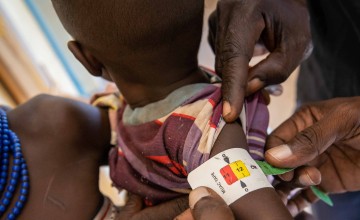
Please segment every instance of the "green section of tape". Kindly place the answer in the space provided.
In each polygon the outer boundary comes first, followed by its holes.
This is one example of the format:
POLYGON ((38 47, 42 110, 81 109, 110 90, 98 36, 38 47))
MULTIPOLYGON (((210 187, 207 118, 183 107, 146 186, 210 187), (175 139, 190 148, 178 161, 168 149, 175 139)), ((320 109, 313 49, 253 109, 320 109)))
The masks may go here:
MULTIPOLYGON (((276 168, 264 161, 259 161, 255 160, 256 162, 265 174, 266 175, 278 175, 286 173, 294 169, 295 168, 276 168)), ((310 187, 313 193, 321 200, 330 206, 333 206, 333 203, 330 197, 325 193, 315 186, 312 186, 310 187)))
POLYGON ((333 203, 330 197, 325 193, 318 188, 314 186, 312 186, 310 187, 313 193, 321 200, 330 206, 333 206, 333 203))
POLYGON ((274 167, 266 162, 264 161, 257 161, 256 159, 256 162, 265 174, 266 175, 278 175, 286 173, 292 170, 294 169, 292 168, 278 168, 274 167))

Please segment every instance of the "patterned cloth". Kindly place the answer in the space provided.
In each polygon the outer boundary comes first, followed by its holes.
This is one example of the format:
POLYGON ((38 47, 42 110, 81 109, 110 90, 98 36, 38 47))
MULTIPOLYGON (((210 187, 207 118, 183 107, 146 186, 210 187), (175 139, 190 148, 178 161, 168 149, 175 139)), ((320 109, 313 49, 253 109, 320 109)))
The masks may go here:
MULTIPOLYGON (((109 157, 110 172, 111 178, 116 186, 142 196, 148 205, 172 199, 190 191, 190 187, 187 181, 187 174, 207 160, 214 143, 221 130, 225 124, 221 117, 222 108, 221 91, 221 84, 209 84, 202 83, 185 86, 174 91, 163 100, 132 110, 123 100, 119 94, 114 94, 98 96, 93 105, 110 108, 109 115, 111 119, 113 132, 118 137, 112 138, 113 144, 117 146, 111 150, 109 157)), ((262 159, 268 120, 268 111, 263 97, 260 92, 246 100, 245 106, 246 112, 242 121, 249 147, 250 152, 254 159, 262 159)))

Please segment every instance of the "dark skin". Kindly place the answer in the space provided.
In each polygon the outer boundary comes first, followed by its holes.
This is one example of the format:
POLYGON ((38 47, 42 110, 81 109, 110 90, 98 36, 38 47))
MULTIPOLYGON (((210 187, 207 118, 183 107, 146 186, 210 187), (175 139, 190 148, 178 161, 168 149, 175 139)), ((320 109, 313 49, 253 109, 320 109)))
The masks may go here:
MULTIPOLYGON (((194 201, 192 194, 196 194, 197 190, 193 191, 190 195, 190 203, 197 203, 192 209, 188 209, 174 219, 180 220, 203 219, 224 219, 228 220, 235 219, 265 219, 269 220, 286 219, 292 219, 290 214, 283 204, 280 198, 273 188, 264 188, 251 193, 239 199, 229 206, 213 191, 210 189, 205 189, 211 192, 198 202, 194 201), (249 212, 249 210, 255 210, 253 209, 259 210, 256 212, 249 212)), ((246 140, 241 125, 237 123, 230 124, 226 124, 215 143, 210 156, 213 156, 221 152, 234 146, 246 146, 246 140)), ((133 196, 132 201, 133 202, 133 207, 129 207, 128 211, 133 214, 133 219, 153 219, 146 215, 145 215, 141 205, 142 203, 140 197, 133 196)), ((160 204, 164 209, 160 210, 166 210, 170 209, 173 215, 169 215, 173 218, 180 213, 175 208, 180 199, 176 199, 165 204, 160 204)), ((145 213, 149 214, 153 214, 151 209, 145 209, 145 213)), ((154 218, 159 220, 160 217, 154 218)), ((163 218, 167 220, 171 218, 163 218)), ((162 218, 164 211, 162 211, 162 218)))
MULTIPOLYGON (((234 212, 237 219, 252 219, 256 218, 261 219, 267 218, 268 219, 291 219, 291 216, 273 189, 260 189, 245 196, 232 204, 231 207, 234 212), (254 213, 246 211, 248 210, 257 210, 257 207, 261 207, 261 211, 254 213), (264 206, 260 206, 261 201, 264 202, 264 206), (257 201, 256 203, 250 201, 257 201), (273 213, 270 216, 269 213, 273 213)), ((235 146, 246 146, 245 138, 241 126, 235 123, 227 125, 216 141, 214 148, 211 152, 211 156, 235 146)), ((166 91, 165 96, 172 91, 173 88, 187 85, 193 83, 208 82, 197 66, 185 66, 179 69, 197 70, 196 71, 184 72, 180 72, 174 69, 174 75, 179 74, 173 77, 180 79, 176 82, 174 84, 172 79, 166 83, 167 78, 160 79, 158 83, 162 83, 163 90, 166 91)), ((91 63, 95 60, 95 56, 91 55, 91 51, 87 50, 84 46, 80 46, 80 42, 73 41, 68 44, 70 50, 81 63, 89 68, 95 66, 95 63, 91 63)), ((122 83, 127 84, 124 80, 123 74, 117 74, 111 71, 111 68, 104 68, 106 64, 102 64, 102 74, 105 74, 115 81, 119 88, 124 88, 122 83)), ((129 102, 131 107, 136 107, 138 103, 148 104, 152 100, 156 101, 161 99, 163 96, 155 96, 149 99, 147 96, 136 96, 137 101, 129 97, 124 94, 125 99, 129 102)), ((139 58, 140 60, 145 58, 150 60, 154 59, 154 62, 159 59, 154 58, 154 54, 147 56, 143 54, 139 54, 139 58)), ((163 69, 172 68, 165 61, 163 69)), ((144 66, 143 71, 147 71, 152 66, 144 66)), ((155 86, 150 83, 147 83, 151 92, 151 86, 155 86)), ((146 90, 146 87, 138 87, 139 90, 146 90)), ((141 68, 134 64, 136 71, 141 68)), ((98 72, 101 70, 93 71, 93 73, 98 72)), ((165 57, 161 54, 160 56, 165 59, 165 57)), ((99 64, 99 59, 95 62, 99 64)), ((132 60, 126 60, 130 62, 132 60)), ((153 74, 158 75, 158 73, 153 74)))
MULTIPOLYGON (((359 136, 360 132, 359 125, 360 111, 359 113, 360 97, 353 97, 349 98, 339 98, 305 105, 269 135, 267 142, 266 160, 271 164, 278 167, 292 167, 297 168, 292 172, 281 176, 286 182, 281 183, 277 188, 292 215, 296 215, 311 203, 315 202, 318 200, 308 186, 319 184, 319 187, 324 191, 330 193, 340 193, 360 190, 360 159, 359 136), (306 187, 300 193, 286 201, 290 191, 295 187, 306 187)), ((207 218, 205 214, 211 211, 213 216, 221 216, 221 219, 231 220, 231 210, 227 208, 225 202, 220 199, 212 193, 207 197, 201 198, 192 203, 199 203, 193 211, 194 219, 218 219, 216 218, 207 218), (208 210, 209 203, 218 205, 208 210)), ((188 218, 178 218, 181 219, 190 219, 188 218)))
POLYGON ((214 219, 234 220, 235 218, 233 213, 231 209, 225 202, 216 192, 209 188, 205 187, 198 187, 190 192, 189 197, 189 202, 190 208, 174 219, 179 220, 189 220, 214 219))
MULTIPOLYGON (((235 218, 233 213, 230 207, 226 205, 225 201, 215 192, 209 188, 204 187, 200 187, 195 189, 190 193, 189 198, 189 203, 194 205, 193 207, 180 215, 175 220, 216 220, 220 219, 225 220, 234 220, 235 218)), ((314 219, 309 213, 303 212, 299 214, 293 219, 298 220, 312 220, 314 219)))
MULTIPOLYGON (((288 219, 292 219, 291 215, 285 207, 277 194, 274 189, 270 188, 263 188, 250 193, 232 203, 230 207, 233 212, 236 219, 268 219, 266 220, 274 219, 272 220, 281 219, 283 220, 288 219), (249 210, 259 210, 255 212, 250 212, 249 210)), ((223 151, 231 148, 235 146, 244 146, 243 148, 247 150, 246 138, 243 131, 242 126, 237 123, 226 124, 215 143, 210 155, 213 156, 223 151)))
MULTIPOLYGON (((28 165, 30 177, 30 191, 27 203, 18 219, 52 219, 56 220, 71 219, 87 220, 94 218, 102 204, 103 197, 98 188, 99 165, 107 164, 107 156, 111 146, 109 145, 110 135, 110 130, 107 111, 76 101, 59 97, 45 95, 41 95, 12 110, 7 111, 10 128, 17 134, 21 141, 23 154, 28 165)), ((141 198, 134 195, 130 195, 128 203, 121 211, 120 219, 170 219, 188 208, 188 200, 187 196, 150 208, 144 209, 141 198)), ((13 200, 10 206, 15 205, 13 200)))
MULTIPOLYGON (((318 184, 323 191, 330 193, 340 193, 360 190, 360 170, 359 166, 360 162, 359 134, 360 134, 359 122, 360 114, 358 110, 360 105, 360 97, 352 97, 350 98, 339 98, 305 105, 292 116, 278 127, 268 138, 267 145, 266 160, 274 166, 283 167, 297 167, 295 171, 281 177, 292 185, 306 187, 312 185, 318 184)), ((313 195, 310 189, 306 188, 303 192, 289 201, 288 206, 291 212, 295 213, 302 210, 306 205, 317 200, 313 195)), ((287 193, 290 187, 282 187, 283 192, 287 193)))
MULTIPOLYGON (((9 118, 11 129, 18 133, 23 145, 24 156, 28 163, 31 182, 31 187, 28 204, 21 215, 21 219, 90 219, 94 217, 100 207, 102 199, 97 186, 98 167, 105 162, 109 148, 110 132, 106 111, 85 104, 70 100, 56 97, 41 96, 9 112, 9 118), (23 128, 23 124, 32 126, 23 128)), ((132 50, 115 39, 112 47, 105 47, 97 41, 93 42, 87 38, 92 32, 76 27, 70 27, 74 22, 67 20, 68 16, 61 16, 62 7, 56 8, 62 22, 67 30, 80 29, 71 33, 75 39, 68 44, 70 50, 79 61, 94 75, 110 79, 114 81, 123 94, 130 107, 135 108, 160 100, 176 89, 194 83, 209 82, 197 65, 197 50, 200 37, 200 28, 196 25, 181 33, 169 43, 160 45, 155 50, 132 50)), ((292 219, 273 189, 260 189, 243 197, 231 205, 236 217, 240 219, 280 219, 292 219), (260 211, 249 214, 248 209, 260 211)), ((184 199, 177 200, 152 208, 143 210, 139 198, 132 196, 127 208, 124 208, 121 219, 166 219, 173 218, 188 206, 179 206, 184 199), (171 207, 178 206, 175 212, 171 207), (133 209, 141 211, 133 213, 133 209)), ((239 124, 228 124, 220 135, 212 151, 212 155, 234 146, 246 146, 243 130, 239 124)), ((102 6, 110 11, 113 7, 113 3, 102 2, 102 6)), ((103 25, 95 29, 100 32, 106 29, 103 25)), ((199 12, 197 19, 201 24, 202 16, 199 12)), ((193 5, 193 1, 185 1, 189 7, 193 5)), ((88 6, 74 3, 74 7, 81 6, 88 6)), ((107 29, 115 23, 109 22, 107 29)), ((107 36, 105 32, 100 36, 107 36)), ((141 4, 142 0, 135 3, 141 4)))
MULTIPOLYGON (((290 215, 283 205, 279 197, 278 197, 273 189, 260 189, 242 198, 231 205, 237 219, 250 219, 257 218, 261 219, 265 218, 270 219, 269 214, 276 210, 276 214, 272 214, 270 218, 277 219, 291 219, 290 215), (260 200, 265 203, 266 208, 262 208, 262 212, 250 213, 247 210, 256 208, 252 206, 256 203, 248 201, 257 201, 255 206, 260 205, 260 200)), ((211 156, 230 148, 234 146, 246 146, 245 137, 243 133, 242 127, 238 124, 235 123, 226 125, 221 133, 218 138, 211 153, 211 156)), ((192 76, 189 76, 187 80, 182 80, 179 82, 183 86, 192 81, 192 83, 207 82, 200 71, 192 72, 192 76)), ((69 42, 69 47, 72 52, 78 53, 82 52, 71 47, 76 46, 76 42, 69 42)), ((81 59, 86 59, 84 56, 81 58, 81 54, 77 54, 76 57, 81 59)), ((81 61, 82 63, 86 63, 88 61, 81 61)), ((175 216, 180 213, 175 213, 174 217, 175 216)))
MULTIPOLYGON (((186 211, 176 218, 177 220, 206 219, 224 219, 228 220, 235 219, 268 219, 266 220, 275 219, 292 219, 291 215, 285 207, 274 189, 270 188, 265 188, 254 191, 239 199, 229 206, 228 207, 221 197, 216 194, 213 190, 204 188, 202 191, 197 189, 190 193, 190 204, 195 204, 191 209, 186 211), (204 194, 203 190, 206 190, 209 194, 204 194), (259 210, 255 212, 249 211, 250 210, 259 210), (201 195, 195 195, 201 193, 201 195)), ((211 156, 214 156, 219 153, 234 146, 247 146, 246 141, 241 125, 237 123, 232 123, 225 126, 217 139, 211 152, 211 156)), ((243 148, 247 150, 247 147, 243 148)))
MULTIPOLYGON (((99 76, 112 80, 122 92, 128 104, 133 108, 140 107, 165 98, 169 93, 187 84, 208 82, 208 80, 199 68, 197 64, 197 56, 187 57, 188 61, 173 67, 174 60, 182 58, 177 56, 166 56, 166 49, 153 50, 149 52, 141 53, 137 53, 137 55, 127 56, 121 59, 116 68, 109 66, 105 63, 101 63, 97 54, 111 54, 105 49, 104 51, 90 50, 77 41, 69 41, 68 48, 92 75, 99 76), (118 70, 119 69, 129 69, 129 66, 137 66, 134 70, 130 68, 129 73, 118 70), (162 69, 173 74, 166 74, 163 78, 162 69), (146 60, 140 65, 138 64, 140 60, 146 60), (156 63, 156 68, 153 68, 154 63, 156 63), (160 59, 162 62, 158 63, 160 59)), ((127 50, 125 48, 121 48, 122 52, 127 50)))
MULTIPOLYGON (((98 166, 106 162, 108 152, 109 128, 106 111, 81 103, 72 100, 56 97, 43 95, 35 98, 13 110, 8 112, 10 127, 17 133, 21 140, 23 151, 29 167, 31 189, 28 202, 19 219, 29 219, 29 217, 39 219, 92 219, 101 205, 102 197, 98 190, 98 166), (23 129, 23 123, 28 124, 30 129, 23 129), (78 123, 79 127, 73 125, 78 123)), ((139 197, 131 195, 127 206, 122 209, 120 219, 171 219, 187 208, 187 197, 181 198, 150 208, 145 209, 139 197), (161 209, 161 216, 157 215, 161 209)), ((282 217, 287 211, 281 204, 280 198, 276 196, 274 190, 264 189, 250 194, 232 205, 240 219, 250 219, 256 217, 253 212, 249 217, 247 210, 254 207, 247 207, 253 201, 261 200, 263 202, 272 204, 267 206, 272 209, 280 209, 276 213, 282 217)), ((215 145, 212 156, 226 149, 222 146, 232 146, 236 143, 245 146, 243 133, 240 124, 230 124, 225 127, 215 145)), ((257 217, 262 218, 267 215, 267 211, 257 212, 257 217)), ((280 217, 275 215, 273 219, 280 217)))
MULTIPOLYGON (((11 129, 15 131, 21 140, 23 152, 29 168, 31 187, 28 202, 19 219, 29 219, 29 217, 39 219, 92 219, 101 205, 102 197, 98 190, 98 167, 106 161, 110 138, 109 125, 106 111, 91 106, 77 101, 56 97, 43 95, 35 98, 23 105, 8 112, 8 116, 11 129), (25 130, 23 124, 29 125, 25 130)), ((139 197, 131 196, 127 207, 122 210, 121 218, 142 219, 168 219, 174 217, 187 208, 187 198, 177 199, 161 205, 143 210, 139 197), (157 216, 160 210, 165 210, 169 212, 161 211, 161 217, 157 216)), ((259 218, 263 218, 270 211, 278 209, 276 218, 288 215, 287 210, 282 206, 280 198, 275 195, 275 191, 271 189, 262 189, 248 195, 233 204, 231 208, 236 209, 236 216, 240 219, 250 219, 257 216, 252 213, 249 217, 247 211, 254 203, 248 201, 260 200, 266 203, 271 202, 266 206, 273 210, 266 210, 257 213, 259 218)), ((215 155, 231 146, 239 145, 246 146, 245 140, 241 126, 237 124, 230 124, 225 126, 217 141, 211 154, 215 155)), ((261 204, 256 201, 256 205, 261 204)))
POLYGON ((276 4, 271 0, 222 0, 218 2, 216 10, 209 18, 209 41, 216 55, 216 71, 223 79, 223 84, 222 91, 224 103, 223 114, 224 119, 228 122, 235 121, 241 111, 245 95, 251 94, 268 85, 281 83, 286 80, 307 54, 311 51, 309 17, 306 6, 306 0, 287 0, 276 2, 276 4), (249 68, 249 62, 253 55, 255 46, 258 41, 263 44, 270 53, 268 57, 255 66, 249 68))
MULTIPOLYGON (((210 27, 209 41, 217 55, 217 72, 222 73, 224 78, 229 78, 229 84, 223 86, 224 100, 228 99, 231 106, 224 110, 223 114, 228 122, 235 120, 238 112, 240 112, 244 94, 251 94, 254 90, 275 82, 280 82, 287 77, 293 67, 298 65, 303 58, 299 52, 306 52, 309 44, 310 36, 308 20, 308 15, 303 11, 306 1, 288 1, 277 4, 268 5, 268 1, 223 0, 219 2, 216 13, 212 15, 209 21, 210 27), (261 67, 256 66, 247 70, 246 59, 251 53, 253 44, 260 39, 272 54, 278 55, 277 59, 269 59, 277 56, 270 57, 262 63, 261 67), (260 35, 258 27, 263 25, 264 32, 260 35), (224 57, 230 57, 229 61, 223 62, 224 57), (230 48, 223 50, 227 44, 230 48), (277 66, 281 68, 274 72, 277 66), (282 10, 287 6, 289 10, 282 10), (268 21, 263 24, 262 19, 268 21), (280 27, 277 32, 273 30, 280 27), (275 45, 275 50, 270 49, 275 45), (246 77, 248 82, 244 84, 246 77)), ((294 167, 301 166, 293 172, 281 176, 281 178, 291 182, 279 185, 279 192, 286 197, 292 188, 299 186, 309 186, 321 183, 320 187, 329 192, 338 193, 348 191, 358 190, 359 184, 354 180, 358 173, 357 142, 356 124, 358 120, 355 106, 357 102, 351 103, 345 100, 337 100, 338 104, 333 101, 312 104, 303 108, 280 126, 269 138, 268 147, 271 148, 266 155, 266 159, 275 166, 286 167, 294 167), (334 142, 333 138, 339 135, 343 138, 343 133, 348 134, 348 139, 341 139, 334 142), (352 110, 348 109, 344 105, 353 106, 352 110), (348 110, 351 114, 345 113, 344 108, 348 110), (344 118, 349 124, 343 124, 344 118), (288 152, 281 156, 280 152, 288 152), (333 112, 336 108, 338 113, 333 112)), ((308 188, 290 200, 288 204, 289 208, 294 215, 316 199, 308 188)))
POLYGON ((188 208, 188 196, 184 196, 167 202, 165 202, 153 207, 147 207, 146 209, 142 198, 136 195, 132 194, 128 199, 127 203, 125 207, 121 208, 120 214, 116 220, 130 219, 128 220, 158 220, 158 219, 162 220, 174 219, 174 217, 188 208))
MULTIPOLYGON (((28 202, 19 218, 20 219, 91 219, 96 215, 102 203, 102 197, 98 189, 98 169, 101 164, 107 163, 107 157, 110 147, 109 143, 110 133, 107 112, 89 105, 64 98, 49 96, 40 96, 8 112, 10 126, 19 136, 29 168, 31 187, 28 202)), ((159 47, 157 52, 152 51, 139 53, 135 56, 129 55, 116 65, 109 65, 109 60, 113 60, 113 50, 103 50, 92 47, 88 48, 77 42, 73 41, 68 44, 70 49, 91 74, 113 80, 124 89, 127 100, 132 107, 141 106, 161 99, 178 87, 195 82, 204 82, 205 78, 197 65, 196 55, 189 57, 176 68, 168 63, 174 63, 173 59, 179 59, 184 54, 178 53, 175 57, 163 55, 169 48, 159 47), (116 70, 125 68, 130 64, 139 67, 128 72, 120 71, 124 74, 117 74, 116 70), (166 78, 162 73, 164 69, 173 71, 175 75, 169 74, 166 78), (156 64, 160 57, 161 62, 158 66, 156 64), (143 60, 144 66, 137 65, 143 60), (98 59, 107 61, 101 63, 98 59), (140 76, 146 76, 145 80, 140 76)), ((151 208, 144 209, 143 203, 130 202, 124 207, 120 219, 171 219, 188 208, 187 196, 176 200, 151 208)), ((129 201, 141 201, 132 194, 129 201)), ((124 54, 132 54, 125 51, 124 54)))
POLYGON ((9 127, 20 137, 24 157, 28 165, 30 177, 30 191, 27 203, 19 219, 92 219, 101 205, 102 197, 98 189, 98 167, 106 162, 107 153, 110 148, 108 143, 109 137, 109 125, 106 111, 72 100, 51 96, 41 95, 18 107, 8 112, 9 127))

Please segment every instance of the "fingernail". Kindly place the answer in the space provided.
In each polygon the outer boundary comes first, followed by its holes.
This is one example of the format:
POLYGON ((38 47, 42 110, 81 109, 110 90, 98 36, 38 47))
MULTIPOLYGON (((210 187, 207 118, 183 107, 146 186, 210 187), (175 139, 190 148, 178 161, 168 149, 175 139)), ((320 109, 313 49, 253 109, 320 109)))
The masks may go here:
POLYGON ((231 106, 229 102, 228 101, 224 101, 223 104, 223 115, 224 117, 229 114, 231 113, 231 106))
POLYGON ((306 175, 301 175, 299 176, 299 180, 300 184, 304 185, 305 186, 315 185, 315 184, 312 180, 308 174, 304 174, 306 175))
POLYGON ((193 219, 192 213, 191 213, 190 209, 188 209, 186 210, 179 215, 174 218, 174 220, 186 220, 193 219))
POLYGON ((292 155, 292 152, 288 145, 284 144, 285 145, 282 145, 275 147, 271 149, 266 152, 268 154, 274 158, 279 161, 286 159, 292 155))
POLYGON ((272 86, 268 86, 264 89, 266 90, 272 95, 276 96, 280 96, 283 92, 283 89, 281 85, 270 85, 272 86))
POLYGON ((285 181, 290 181, 292 180, 294 176, 294 172, 292 171, 282 174, 278 175, 278 177, 285 181))
POLYGON ((261 80, 258 78, 254 78, 252 79, 247 83, 249 84, 253 84, 257 85, 261 84, 261 80))
POLYGON ((202 198, 208 196, 210 196, 210 193, 205 188, 201 187, 197 188, 190 193, 189 198, 189 205, 191 209, 193 209, 197 202, 202 198))

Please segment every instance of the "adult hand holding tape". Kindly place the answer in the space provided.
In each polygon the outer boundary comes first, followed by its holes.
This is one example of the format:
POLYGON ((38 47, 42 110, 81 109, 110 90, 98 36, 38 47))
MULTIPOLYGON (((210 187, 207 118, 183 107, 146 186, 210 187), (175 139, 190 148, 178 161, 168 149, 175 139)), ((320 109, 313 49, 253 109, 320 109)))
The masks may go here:
POLYGON ((299 167, 289 174, 282 176, 284 180, 295 180, 300 184, 305 186, 314 185, 320 183, 321 188, 330 193, 337 193, 360 190, 360 128, 359 124, 360 114, 360 97, 353 97, 349 98, 341 98, 320 102, 305 106, 299 110, 270 134, 267 140, 267 150, 265 155, 266 161, 277 167, 299 167))
POLYGON ((198 187, 192 191, 189 195, 189 204, 190 208, 175 219, 178 220, 194 220, 192 219, 201 220, 216 220, 220 219, 225 220, 234 220, 235 218, 230 208, 222 198, 215 192, 211 189, 206 187, 198 187))
MULTIPOLYGON (((188 212, 183 215, 182 219, 186 219, 185 215, 194 217, 201 220, 205 216, 209 216, 214 217, 226 212, 224 207, 224 203, 229 205, 241 197, 253 191, 263 188, 272 187, 265 175, 281 175, 292 171, 294 169, 288 168, 277 168, 272 166, 266 162, 253 160, 248 153, 244 149, 236 148, 232 148, 219 153, 210 159, 201 166, 189 173, 188 180, 191 186, 194 190, 190 198, 189 205, 193 212, 188 212), (214 214, 203 214, 205 205, 201 203, 195 207, 195 203, 203 197, 207 197, 213 195, 214 199, 206 198, 208 204, 210 200, 214 200, 214 204, 206 206, 214 207, 209 212, 214 214), (201 186, 206 186, 210 189, 202 189, 201 186), (222 198, 216 200, 217 196, 222 198)), ((296 194, 289 197, 290 193, 294 188, 291 184, 280 184, 277 188, 279 194, 282 198, 285 205, 294 204, 293 200, 299 202, 294 205, 300 205, 295 209, 289 207, 289 210, 294 217, 309 204, 304 199, 300 200, 297 198, 303 198, 296 194)), ((316 197, 324 201, 329 205, 332 205, 332 202, 328 196, 316 187, 312 186, 311 191, 313 194, 311 201, 315 201, 316 197)))
MULTIPOLYGON (((360 128, 359 124, 360 114, 360 97, 352 97, 350 98, 343 98, 333 99, 304 106, 282 124, 268 137, 265 158, 271 164, 277 167, 298 167, 293 171, 283 175, 280 175, 282 179, 288 181, 292 184, 298 186, 307 186, 319 184, 319 188, 328 193, 340 193, 360 190, 360 128)), ((291 206, 296 209, 303 200, 308 198, 295 198, 291 206)), ((299 195, 311 195, 310 189, 299 195)))
MULTIPOLYGON (((219 220, 217 219, 226 220, 234 220, 235 218, 230 208, 222 198, 215 192, 211 189, 206 187, 199 187, 190 192, 189 201, 190 209, 187 210, 180 215, 175 218, 175 220, 219 220)), ((304 216, 308 216, 310 215, 304 212, 298 214, 304 216)))

